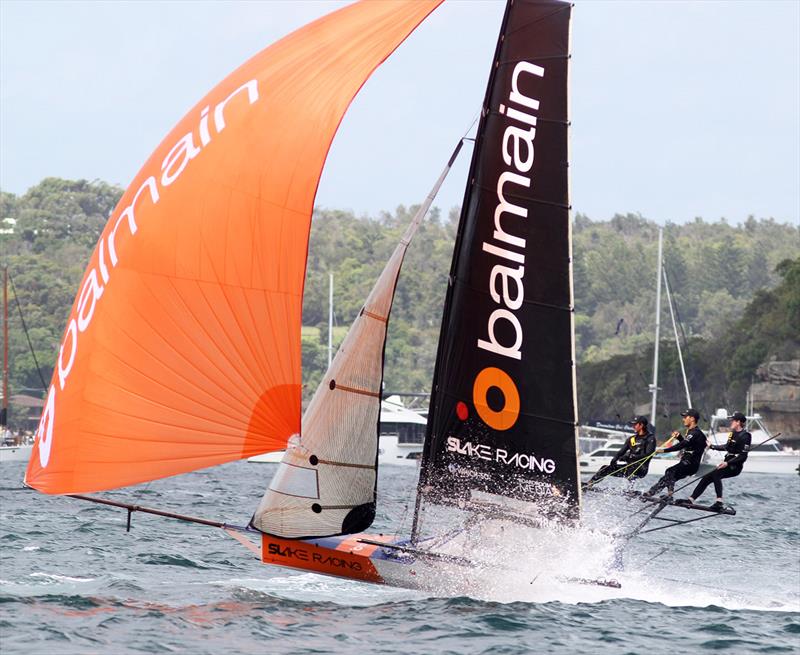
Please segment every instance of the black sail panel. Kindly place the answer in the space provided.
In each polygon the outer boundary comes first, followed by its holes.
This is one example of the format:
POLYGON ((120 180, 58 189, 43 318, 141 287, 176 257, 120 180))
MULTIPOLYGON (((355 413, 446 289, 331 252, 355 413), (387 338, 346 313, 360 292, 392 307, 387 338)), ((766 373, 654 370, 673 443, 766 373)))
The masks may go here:
POLYGON ((480 121, 459 227, 439 343, 419 488, 420 500, 441 503, 462 503, 477 491, 533 502, 555 497, 574 509, 580 502, 577 449, 568 174, 568 101, 567 92, 570 4, 556 1, 514 0, 507 8, 480 121))

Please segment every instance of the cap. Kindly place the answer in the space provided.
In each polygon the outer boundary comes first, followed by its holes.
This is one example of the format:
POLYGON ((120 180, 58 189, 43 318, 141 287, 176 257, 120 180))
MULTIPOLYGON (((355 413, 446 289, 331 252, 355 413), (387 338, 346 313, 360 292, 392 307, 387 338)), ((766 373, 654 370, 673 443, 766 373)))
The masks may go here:
POLYGON ((743 423, 744 424, 747 420, 745 415, 741 412, 735 412, 727 418, 730 418, 728 419, 739 421, 743 423))
POLYGON ((647 417, 639 415, 640 416, 634 416, 632 420, 628 422, 628 425, 632 426, 638 423, 640 423, 646 426, 648 425, 648 421, 647 417))
POLYGON ((693 408, 689 408, 682 412, 681 411, 681 416, 684 417, 691 416, 698 422, 700 418, 699 412, 693 408))

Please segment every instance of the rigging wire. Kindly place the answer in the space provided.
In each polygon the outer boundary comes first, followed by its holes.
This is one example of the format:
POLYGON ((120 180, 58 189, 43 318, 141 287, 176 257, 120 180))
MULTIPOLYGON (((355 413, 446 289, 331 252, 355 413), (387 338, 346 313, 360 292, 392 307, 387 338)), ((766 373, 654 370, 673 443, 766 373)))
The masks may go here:
MULTIPOLYGON (((681 319, 677 303, 675 303, 674 309, 677 322, 681 335, 683 343, 683 348, 687 355, 687 360, 689 353, 689 344, 684 327, 684 325, 681 319)), ((670 278, 669 274, 665 264, 663 267, 664 274, 666 279, 669 280, 670 278)))
POLYGON ((687 407, 692 407, 691 397, 688 380, 685 367, 682 349, 676 323, 676 318, 677 308, 673 302, 669 281, 665 267, 662 265, 662 269, 665 285, 666 294, 675 338, 678 356, 687 402, 687 407))
POLYGON ((42 390, 46 391, 48 387, 41 372, 41 367, 36 356, 33 345, 31 341, 28 329, 22 312, 21 305, 19 301, 13 279, 10 273, 8 273, 8 277, 11 284, 12 291, 26 338, 28 344, 42 385, 42 390))
MULTIPOLYGON (((625 475, 626 479, 630 479, 643 464, 657 454, 655 450, 654 452, 647 456, 636 460, 600 478, 592 483, 587 483, 586 489, 590 489, 598 483, 605 479, 614 475, 614 474, 638 463, 638 466, 631 472, 625 475)), ((668 440, 662 444, 661 448, 664 448, 675 438, 671 436, 668 440)))

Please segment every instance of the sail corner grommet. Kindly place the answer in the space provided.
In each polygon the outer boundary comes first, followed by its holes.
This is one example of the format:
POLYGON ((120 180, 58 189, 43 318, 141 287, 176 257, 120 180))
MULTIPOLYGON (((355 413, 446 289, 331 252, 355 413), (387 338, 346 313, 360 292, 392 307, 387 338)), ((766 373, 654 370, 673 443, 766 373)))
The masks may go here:
POLYGON ((319 462, 319 460, 317 456, 312 454, 309 458, 309 462, 312 466, 316 466, 319 462))
POLYGON ((329 386, 330 390, 334 390, 336 387, 336 383, 334 379, 331 379, 329 386))
POLYGON ((322 509, 321 505, 317 503, 313 503, 315 504, 312 504, 311 508, 313 512, 318 514, 321 513, 322 509))

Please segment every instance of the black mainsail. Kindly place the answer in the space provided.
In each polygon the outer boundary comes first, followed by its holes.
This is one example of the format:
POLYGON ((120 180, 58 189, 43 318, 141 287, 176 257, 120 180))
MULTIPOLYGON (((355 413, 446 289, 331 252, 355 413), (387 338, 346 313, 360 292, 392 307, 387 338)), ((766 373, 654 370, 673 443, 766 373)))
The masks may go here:
POLYGON ((506 10, 486 94, 460 220, 442 322, 418 492, 418 509, 424 502, 465 505, 479 493, 537 503, 554 498, 574 511, 580 502, 578 465, 568 161, 568 78, 570 3, 551 0, 510 0, 506 10))

